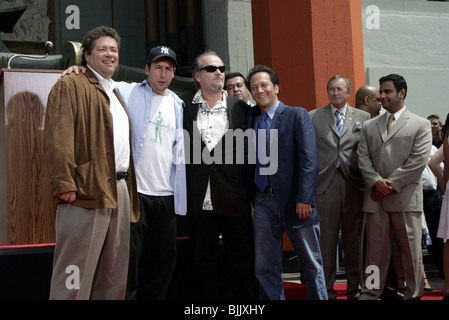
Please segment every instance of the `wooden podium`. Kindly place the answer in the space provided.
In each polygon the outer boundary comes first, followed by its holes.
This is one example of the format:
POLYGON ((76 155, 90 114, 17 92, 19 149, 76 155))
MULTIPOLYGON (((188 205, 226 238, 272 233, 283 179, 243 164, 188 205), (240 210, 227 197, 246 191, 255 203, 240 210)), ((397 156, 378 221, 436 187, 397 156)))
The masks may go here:
POLYGON ((44 132, 43 132, 47 99, 50 90, 60 76, 61 71, 14 69, 2 69, 0 75, 0 210, 0 245, 23 245, 49 243, 55 242, 55 223, 56 202, 52 196, 50 184, 44 156, 44 132))

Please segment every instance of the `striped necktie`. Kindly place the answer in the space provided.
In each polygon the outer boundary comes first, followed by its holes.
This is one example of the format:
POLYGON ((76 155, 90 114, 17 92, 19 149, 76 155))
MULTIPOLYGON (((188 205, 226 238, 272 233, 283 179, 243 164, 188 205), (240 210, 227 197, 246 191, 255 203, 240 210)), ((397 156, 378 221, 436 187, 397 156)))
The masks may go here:
POLYGON ((336 110, 335 114, 336 116, 336 124, 338 132, 341 135, 344 125, 343 114, 341 110, 336 110))

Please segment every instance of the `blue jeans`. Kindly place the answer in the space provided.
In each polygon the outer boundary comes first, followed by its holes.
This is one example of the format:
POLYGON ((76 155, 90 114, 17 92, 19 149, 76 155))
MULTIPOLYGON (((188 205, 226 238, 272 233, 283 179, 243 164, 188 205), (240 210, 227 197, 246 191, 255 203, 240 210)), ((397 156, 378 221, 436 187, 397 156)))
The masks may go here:
POLYGON ((283 233, 286 232, 296 252, 304 273, 306 283, 308 300, 328 300, 320 248, 319 244, 320 230, 319 223, 300 228, 287 224, 284 219, 278 207, 275 196, 272 196, 261 193, 257 193, 255 198, 254 207, 254 228, 255 246, 256 276, 262 289, 262 298, 269 300, 285 300, 282 275, 283 239, 283 233))

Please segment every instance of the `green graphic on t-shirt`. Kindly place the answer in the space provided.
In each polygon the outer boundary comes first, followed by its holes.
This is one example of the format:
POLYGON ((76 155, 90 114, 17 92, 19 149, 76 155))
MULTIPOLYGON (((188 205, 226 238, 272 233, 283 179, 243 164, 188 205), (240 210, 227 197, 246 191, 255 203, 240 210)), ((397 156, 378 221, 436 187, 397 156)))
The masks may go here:
POLYGON ((161 131, 163 127, 169 127, 166 125, 164 125, 164 120, 162 117, 161 112, 158 112, 158 114, 156 118, 151 122, 155 127, 155 134, 153 139, 151 140, 157 143, 162 144, 162 138, 161 131))

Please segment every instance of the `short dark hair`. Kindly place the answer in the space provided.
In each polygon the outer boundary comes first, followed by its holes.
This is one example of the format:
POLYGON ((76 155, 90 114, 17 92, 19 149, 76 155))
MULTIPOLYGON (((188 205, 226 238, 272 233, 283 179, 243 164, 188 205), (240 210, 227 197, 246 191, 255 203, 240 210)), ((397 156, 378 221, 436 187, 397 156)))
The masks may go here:
POLYGON ((244 81, 245 87, 246 85, 246 80, 244 76, 239 72, 230 72, 225 75, 225 84, 227 80, 232 79, 237 77, 241 77, 244 81))
POLYGON ((267 72, 270 77, 270 79, 273 84, 273 85, 277 85, 279 86, 279 90, 277 96, 280 97, 280 92, 281 92, 279 79, 275 71, 271 68, 267 66, 263 65, 256 65, 250 70, 246 79, 246 84, 247 88, 251 91, 250 81, 252 77, 253 76, 258 73, 263 72, 267 72))
POLYGON ((428 116, 427 119, 432 118, 434 118, 440 120, 440 116, 436 114, 432 114, 428 116))
POLYGON ((85 66, 88 64, 85 58, 85 53, 91 54, 93 48, 96 40, 102 37, 106 36, 114 38, 117 43, 118 49, 120 49, 121 41, 120 37, 115 29, 107 26, 99 26, 87 32, 83 40, 81 48, 82 52, 82 65, 85 66))
POLYGON ((407 84, 405 80, 401 75, 395 74, 389 74, 391 75, 384 76, 379 79, 379 82, 380 84, 387 81, 392 81, 397 92, 398 94, 401 90, 405 89, 405 93, 404 98, 404 100, 407 94, 407 84))

